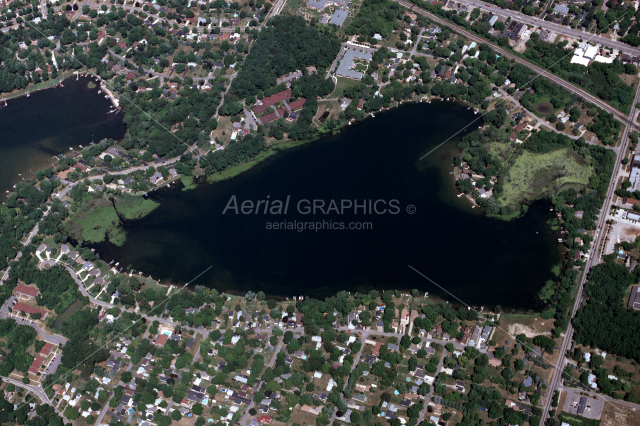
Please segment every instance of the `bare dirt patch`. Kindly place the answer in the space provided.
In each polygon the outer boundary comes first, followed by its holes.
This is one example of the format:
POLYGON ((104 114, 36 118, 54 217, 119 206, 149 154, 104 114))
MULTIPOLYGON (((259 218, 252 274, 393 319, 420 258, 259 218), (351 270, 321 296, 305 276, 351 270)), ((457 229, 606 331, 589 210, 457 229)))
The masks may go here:
POLYGON ((623 74, 622 73, 619 77, 629 86, 632 87, 635 83, 637 79, 637 77, 633 75, 623 74))
POLYGON ((640 424, 640 410, 635 410, 629 407, 607 402, 603 408, 601 420, 601 426, 631 426, 640 424))
POLYGON ((515 336, 521 334, 525 334, 527 338, 532 338, 539 335, 551 335, 551 332, 547 331, 538 331, 533 328, 519 323, 509 325, 507 330, 510 335, 515 336))

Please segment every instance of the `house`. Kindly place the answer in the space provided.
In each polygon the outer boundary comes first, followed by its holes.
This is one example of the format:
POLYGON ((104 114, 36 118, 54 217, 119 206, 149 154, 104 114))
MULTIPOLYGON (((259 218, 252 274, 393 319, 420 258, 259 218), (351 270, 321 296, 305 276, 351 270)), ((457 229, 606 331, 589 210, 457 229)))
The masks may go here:
POLYGON ((162 175, 160 172, 156 172, 150 179, 151 183, 156 184, 163 179, 162 175))
POLYGON ((578 402, 577 413, 579 415, 584 415, 584 412, 587 406, 587 398, 583 396, 582 398, 581 396, 579 403, 578 402))
POLYGON ((168 339, 169 336, 165 334, 160 334, 156 340, 155 343, 156 346, 164 346, 164 345, 168 339))
POLYGON ((306 7, 320 11, 324 10, 326 7, 330 6, 335 5, 337 10, 346 3, 346 0, 310 0, 306 2, 306 7))
POLYGON ((635 310, 640 310, 640 286, 636 286, 638 285, 632 287, 631 293, 628 305, 629 308, 633 308, 635 310))
POLYGON ((556 4, 554 7, 554 12, 566 15, 569 13, 569 9, 568 7, 564 5, 556 4))
POLYGON ((48 313, 44 310, 34 307, 29 306, 20 302, 16 302, 12 307, 13 311, 18 311, 23 313, 26 315, 37 314, 38 312, 41 316, 41 319, 45 319, 48 313))
POLYGON ((361 403, 365 403, 367 400, 367 399, 366 395, 362 394, 357 394, 352 396, 352 399, 361 403))
POLYGON ((260 114, 264 112, 271 106, 290 98, 292 94, 291 89, 287 89, 277 93, 271 96, 262 98, 260 105, 255 106, 252 111, 255 115, 260 114))
POLYGON ((52 350, 53 350, 54 346, 53 344, 47 342, 42 348, 39 354, 40 355, 45 358, 48 357, 52 350))
POLYGON ((29 373, 34 374, 38 373, 43 364, 45 360, 45 358, 38 356, 37 356, 32 363, 28 370, 29 373))
POLYGON ((341 27, 344 23, 348 15, 348 11, 346 10, 336 10, 329 21, 329 24, 336 25, 337 27, 341 27))
POLYGON ((40 296, 40 292, 38 288, 34 288, 21 284, 19 284, 16 288, 16 293, 19 297, 23 297, 27 299, 34 297, 40 296))

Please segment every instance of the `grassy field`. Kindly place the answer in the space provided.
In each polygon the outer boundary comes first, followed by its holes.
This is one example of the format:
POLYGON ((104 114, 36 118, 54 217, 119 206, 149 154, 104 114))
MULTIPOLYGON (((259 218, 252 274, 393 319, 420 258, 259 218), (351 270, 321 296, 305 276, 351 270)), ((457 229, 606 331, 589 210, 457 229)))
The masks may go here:
POLYGON ((331 94, 326 97, 327 99, 342 98, 344 93, 345 88, 346 89, 357 85, 361 82, 359 81, 341 77, 337 77, 337 81, 336 86, 334 90, 331 94))
MULTIPOLYGON (((108 238, 110 242, 118 246, 123 244, 126 239, 126 236, 120 227, 120 220, 110 200, 100 199, 88 203, 77 213, 67 221, 64 226, 66 232, 73 236, 75 239, 95 243, 103 242, 108 238)), ((138 219, 145 216, 160 205, 156 202, 139 197, 118 197, 115 203, 119 213, 127 220, 131 220, 138 219)))
POLYGON ((572 183, 587 184, 593 171, 592 167, 584 163, 583 159, 570 148, 564 148, 552 152, 541 154, 536 154, 525 150, 522 155, 518 157, 510 169, 504 185, 504 190, 499 199, 503 204, 517 204, 538 199, 548 195, 554 195, 563 185, 572 183))
POLYGON ((192 176, 181 176, 181 178, 180 179, 184 186, 183 191, 185 191, 196 188, 197 184, 194 184, 194 177, 192 176))

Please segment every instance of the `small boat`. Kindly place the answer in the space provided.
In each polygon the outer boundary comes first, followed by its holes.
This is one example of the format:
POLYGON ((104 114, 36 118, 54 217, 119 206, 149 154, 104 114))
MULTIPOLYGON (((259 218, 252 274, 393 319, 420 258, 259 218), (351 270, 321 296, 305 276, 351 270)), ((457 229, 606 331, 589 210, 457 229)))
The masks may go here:
POLYGON ((373 117, 371 118, 375 118, 375 115, 374 114, 370 115, 373 117))
POLYGON ((83 146, 81 145, 78 146, 81 148, 83 148, 83 146))
POLYGON ((30 97, 30 93, 28 91, 26 94, 26 97, 30 97))
POLYGON ((102 92, 102 90, 100 90, 96 93, 101 94, 102 92))

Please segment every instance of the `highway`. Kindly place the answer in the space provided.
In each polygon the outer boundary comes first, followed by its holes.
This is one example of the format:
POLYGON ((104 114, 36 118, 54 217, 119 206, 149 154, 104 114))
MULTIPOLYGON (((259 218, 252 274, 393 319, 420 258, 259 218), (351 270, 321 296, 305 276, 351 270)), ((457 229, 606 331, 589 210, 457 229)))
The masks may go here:
MULTIPOLYGON (((621 165, 621 161, 625 154, 628 148, 629 136, 633 125, 632 121, 637 112, 636 105, 640 98, 640 87, 638 87, 632 106, 630 118, 626 121, 626 125, 618 152, 616 162, 609 186, 605 201, 598 220, 596 228, 596 235, 591 247, 590 256, 586 262, 583 275, 580 282, 571 315, 571 319, 574 317, 579 307, 583 294, 584 286, 587 280, 588 272, 591 268, 599 263, 598 257, 598 250, 604 237, 605 224, 607 215, 611 207, 616 184, 621 165)), ((562 376, 567 351, 570 347, 574 330, 570 321, 561 346, 559 358, 556 365, 549 389, 549 394, 544 405, 542 421, 546 419, 550 409, 551 399, 552 392, 562 385, 562 376)))
MULTIPOLYGON (((404 0, 392 0, 403 6, 431 19, 441 25, 450 27, 466 37, 478 43, 486 43, 492 46, 495 51, 528 67, 537 74, 545 77, 569 91, 597 105, 604 110, 612 114, 626 125, 622 137, 620 147, 616 149, 617 157, 607 194, 596 227, 596 235, 592 244, 591 255, 587 260, 575 299, 571 314, 571 319, 575 316, 583 296, 583 289, 586 282, 589 270, 598 263, 598 248, 600 247, 607 214, 611 206, 611 202, 621 165, 621 161, 627 150, 631 131, 638 126, 634 121, 638 111, 635 105, 640 99, 640 85, 636 91, 631 110, 631 115, 627 116, 593 95, 567 82, 545 70, 521 58, 494 45, 481 37, 424 10, 404 0)), ((542 421, 544 423, 549 414, 553 392, 562 384, 561 378, 564 368, 566 353, 572 343, 574 330, 570 322, 561 345, 560 354, 557 364, 556 364, 543 410, 542 421)))
POLYGON ((539 26, 546 30, 580 39, 587 40, 608 47, 614 48, 633 55, 640 56, 640 48, 634 47, 627 44, 580 30, 557 24, 535 17, 525 15, 516 11, 503 9, 495 5, 490 5, 484 2, 477 0, 455 0, 471 8, 478 8, 485 12, 514 19, 520 22, 535 26, 539 26))
MULTIPOLYGON (((427 11, 416 6, 404 0, 392 0, 397 3, 419 14, 427 17, 440 25, 447 26, 456 31, 465 37, 478 43, 490 44, 494 51, 506 57, 526 66, 536 73, 563 87, 568 91, 596 105, 602 109, 612 114, 619 120, 624 123, 628 121, 626 115, 600 99, 581 88, 576 86, 520 57, 513 54, 493 44, 487 40, 427 11)), ((636 124, 631 125, 638 126, 636 124)))

